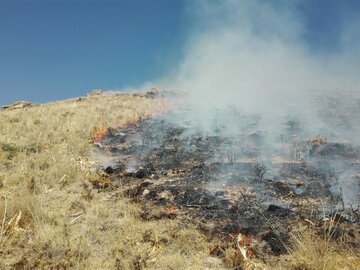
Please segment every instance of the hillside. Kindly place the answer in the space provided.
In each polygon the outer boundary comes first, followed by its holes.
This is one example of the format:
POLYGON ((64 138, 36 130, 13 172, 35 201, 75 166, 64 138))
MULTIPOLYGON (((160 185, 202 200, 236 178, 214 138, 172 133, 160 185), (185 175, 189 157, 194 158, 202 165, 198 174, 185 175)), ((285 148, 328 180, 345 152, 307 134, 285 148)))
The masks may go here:
MULTIPOLYGON (((322 237, 320 226, 315 226, 312 221, 299 220, 299 230, 294 233, 286 252, 278 256, 270 256, 266 259, 254 257, 245 261, 237 238, 210 238, 196 222, 191 222, 186 212, 135 199, 126 192, 127 187, 120 184, 113 185, 113 180, 100 166, 93 153, 94 143, 110 128, 115 128, 151 117, 163 103, 160 99, 140 94, 100 94, 69 100, 31 106, 14 110, 0 111, 0 215, 1 219, 0 240, 0 269, 176 269, 360 269, 360 262, 355 247, 348 244, 349 234, 332 241, 333 227, 340 227, 336 217, 325 226, 331 232, 322 237), (144 219, 144 211, 156 218, 144 219)), ((355 227, 352 238, 358 239, 359 229, 355 227)))

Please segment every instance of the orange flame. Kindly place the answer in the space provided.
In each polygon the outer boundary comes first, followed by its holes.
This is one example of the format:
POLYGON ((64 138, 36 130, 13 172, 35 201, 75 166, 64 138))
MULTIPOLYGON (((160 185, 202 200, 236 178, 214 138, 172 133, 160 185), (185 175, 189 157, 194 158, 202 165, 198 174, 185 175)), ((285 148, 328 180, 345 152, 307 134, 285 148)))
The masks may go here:
POLYGON ((98 126, 93 129, 90 135, 90 137, 93 143, 96 143, 97 142, 105 135, 106 131, 102 124, 100 123, 99 122, 98 126))
POLYGON ((93 129, 90 134, 91 142, 96 143, 112 128, 116 128, 123 129, 135 127, 141 121, 154 117, 158 117, 171 110, 176 109, 177 105, 161 99, 156 103, 158 104, 153 105, 149 113, 142 115, 138 115, 140 114, 134 111, 130 118, 126 123, 120 125, 116 124, 117 121, 115 117, 113 117, 111 123, 111 127, 106 128, 100 123, 95 127, 93 129))
POLYGON ((164 214, 168 216, 172 215, 176 215, 177 214, 177 210, 175 206, 172 205, 168 207, 163 211, 164 214))

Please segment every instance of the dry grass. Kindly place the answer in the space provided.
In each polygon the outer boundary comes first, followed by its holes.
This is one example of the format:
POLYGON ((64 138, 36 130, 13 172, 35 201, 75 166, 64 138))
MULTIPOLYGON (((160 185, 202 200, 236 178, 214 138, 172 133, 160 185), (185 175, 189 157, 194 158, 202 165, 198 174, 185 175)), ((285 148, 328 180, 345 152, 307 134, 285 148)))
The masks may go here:
MULTIPOLYGON (((100 190, 93 188, 91 183, 94 179, 101 183, 101 177, 88 154, 91 136, 96 136, 97 132, 108 127, 121 125, 139 116, 145 116, 159 105, 157 100, 131 95, 113 96, 97 96, 40 105, 17 110, 0 112, 0 269, 120 269, 129 270, 154 269, 240 269, 239 252, 233 248, 226 249, 224 263, 209 256, 209 244, 206 238, 191 225, 182 223, 180 219, 170 220, 144 221, 140 218, 141 208, 124 198, 120 190, 100 190)), ((315 234, 306 233, 294 236, 294 248, 290 257, 292 269, 337 269, 345 265, 359 265, 350 260, 346 253, 336 253, 329 241, 321 242, 315 234)), ((265 267, 254 267, 253 263, 247 263, 243 269, 265 269, 265 267)))
POLYGON ((179 221, 170 221, 166 220, 143 222, 139 216, 139 207, 129 202, 117 191, 100 192, 92 187, 88 180, 101 178, 88 156, 90 137, 94 130, 123 124, 137 116, 146 116, 159 101, 131 95, 113 96, 98 96, 52 103, 17 110, 0 112, 0 269, 164 269, 206 269, 204 259, 207 255, 207 243, 203 235, 190 226, 184 225, 179 221))
POLYGON ((324 223, 321 229, 311 226, 292 232, 291 237, 292 246, 289 250, 288 262, 289 261, 288 266, 295 270, 315 270, 360 269, 360 259, 359 255, 354 253, 351 248, 346 245, 347 241, 345 234, 339 233, 338 229, 341 225, 333 217, 324 223))

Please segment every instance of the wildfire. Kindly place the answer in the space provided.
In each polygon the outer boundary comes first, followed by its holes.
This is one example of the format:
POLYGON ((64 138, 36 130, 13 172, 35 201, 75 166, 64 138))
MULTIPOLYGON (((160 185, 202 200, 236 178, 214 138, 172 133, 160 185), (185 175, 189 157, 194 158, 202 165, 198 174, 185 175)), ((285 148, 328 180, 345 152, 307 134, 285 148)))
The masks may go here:
POLYGON ((239 233, 237 237, 236 242, 237 246, 240 251, 242 256, 245 261, 254 257, 254 254, 251 248, 252 240, 250 236, 251 235, 247 235, 239 233))
POLYGON ((158 117, 162 115, 166 112, 175 108, 177 104, 172 104, 163 100, 158 100, 152 107, 149 112, 142 115, 135 111, 132 114, 129 118, 127 122, 119 125, 113 118, 111 127, 105 128, 100 122, 91 132, 90 136, 92 143, 96 143, 106 134, 108 130, 112 128, 117 129, 122 129, 131 128, 135 127, 138 123, 147 119, 152 118, 158 117))
POLYGON ((143 119, 139 114, 135 113, 134 113, 126 123, 119 125, 114 123, 114 120, 112 125, 106 128, 100 123, 95 127, 93 129, 90 134, 91 141, 94 143, 98 143, 100 139, 106 135, 109 130, 114 129, 123 129, 135 127, 139 121, 143 120, 143 119))
POLYGON ((95 143, 99 141, 99 139, 100 139, 105 135, 106 131, 102 124, 100 123, 99 122, 98 126, 93 129, 90 135, 91 140, 95 143))

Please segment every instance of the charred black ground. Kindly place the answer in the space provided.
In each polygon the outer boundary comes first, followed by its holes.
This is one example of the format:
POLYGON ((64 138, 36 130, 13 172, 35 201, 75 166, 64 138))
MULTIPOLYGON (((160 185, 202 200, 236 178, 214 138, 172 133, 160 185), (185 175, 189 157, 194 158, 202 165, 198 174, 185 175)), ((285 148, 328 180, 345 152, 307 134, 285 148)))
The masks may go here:
MULTIPOLYGON (((360 167, 358 160, 360 149, 356 144, 340 142, 332 142, 322 137, 304 138, 301 129, 301 123, 295 120, 288 120, 283 123, 283 128, 270 147, 268 141, 269 135, 256 130, 257 117, 240 117, 239 123, 230 123, 238 128, 224 136, 221 124, 211 132, 200 131, 192 122, 168 121, 181 118, 178 112, 176 116, 166 116, 144 120, 135 125, 120 129, 111 129, 97 144, 98 151, 112 157, 108 165, 104 164, 106 172, 111 175, 112 184, 125 187, 127 194, 136 200, 176 208, 178 212, 170 210, 162 216, 154 217, 145 208, 143 219, 160 218, 173 218, 179 212, 185 213, 189 220, 197 224, 210 236, 216 236, 242 232, 253 236, 265 243, 254 252, 279 254, 285 251, 289 232, 297 222, 309 221, 321 223, 324 218, 335 216, 338 221, 353 226, 360 223, 358 198, 360 167)), ((354 239, 354 245, 359 243, 354 239)))

